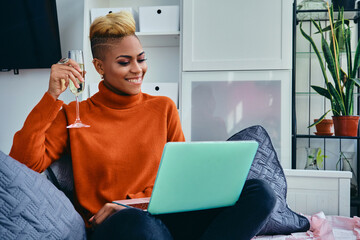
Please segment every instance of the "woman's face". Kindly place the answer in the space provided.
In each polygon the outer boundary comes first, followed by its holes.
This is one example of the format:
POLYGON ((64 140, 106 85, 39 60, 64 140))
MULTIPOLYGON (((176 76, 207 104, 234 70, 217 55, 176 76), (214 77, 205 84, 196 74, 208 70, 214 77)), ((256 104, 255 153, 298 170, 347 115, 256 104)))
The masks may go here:
POLYGON ((147 70, 146 58, 140 42, 136 36, 127 36, 112 44, 113 46, 106 51, 104 58, 101 62, 102 62, 104 80, 104 84, 112 90, 118 93, 123 94, 134 95, 138 94, 141 90, 141 86, 143 81, 144 76, 147 70))

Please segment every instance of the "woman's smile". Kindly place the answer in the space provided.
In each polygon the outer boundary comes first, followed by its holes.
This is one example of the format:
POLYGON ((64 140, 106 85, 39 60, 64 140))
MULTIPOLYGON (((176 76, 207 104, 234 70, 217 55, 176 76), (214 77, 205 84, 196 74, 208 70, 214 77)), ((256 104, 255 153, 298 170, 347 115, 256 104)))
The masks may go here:
POLYGON ((142 76, 137 77, 125 78, 125 80, 131 83, 138 84, 142 84, 142 76))

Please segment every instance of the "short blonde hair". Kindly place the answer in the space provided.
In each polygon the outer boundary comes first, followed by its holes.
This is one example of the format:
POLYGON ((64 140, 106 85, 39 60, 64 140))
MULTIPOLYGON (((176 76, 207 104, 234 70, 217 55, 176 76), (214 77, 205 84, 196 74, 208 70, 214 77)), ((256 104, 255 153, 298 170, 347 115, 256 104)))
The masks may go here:
POLYGON ((91 47, 93 58, 104 59, 104 50, 108 49, 114 41, 121 39, 126 36, 135 35, 136 27, 135 21, 131 13, 126 11, 122 11, 117 13, 110 13, 105 16, 103 16, 96 18, 90 27, 90 37, 91 47))

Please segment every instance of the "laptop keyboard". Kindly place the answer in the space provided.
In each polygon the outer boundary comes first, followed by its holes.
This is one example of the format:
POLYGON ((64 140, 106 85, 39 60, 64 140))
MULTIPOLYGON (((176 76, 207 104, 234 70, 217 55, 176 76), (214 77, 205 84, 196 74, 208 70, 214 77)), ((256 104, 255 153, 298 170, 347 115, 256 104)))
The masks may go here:
POLYGON ((132 207, 137 208, 144 210, 147 210, 149 204, 148 202, 146 203, 142 203, 128 204, 128 205, 132 207))

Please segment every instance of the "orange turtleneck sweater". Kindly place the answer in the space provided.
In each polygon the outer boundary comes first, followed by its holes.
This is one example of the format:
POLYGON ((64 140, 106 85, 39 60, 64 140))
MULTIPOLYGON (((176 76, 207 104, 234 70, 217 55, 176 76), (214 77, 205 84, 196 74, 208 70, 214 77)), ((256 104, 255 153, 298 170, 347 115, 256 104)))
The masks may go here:
POLYGON ((76 207, 86 221, 106 203, 115 200, 129 198, 150 197, 164 146, 166 142, 179 141, 185 141, 181 127, 178 113, 175 105, 168 97, 157 97, 142 93, 130 96, 124 96, 113 93, 100 81, 99 92, 92 97, 80 103, 80 114, 82 122, 89 124, 91 128, 69 129, 65 127, 75 121, 75 101, 66 106, 62 101, 54 100, 47 92, 31 112, 27 118, 22 129, 15 134, 10 156, 25 164, 32 169, 41 172, 68 150, 71 154, 74 176, 76 207))

